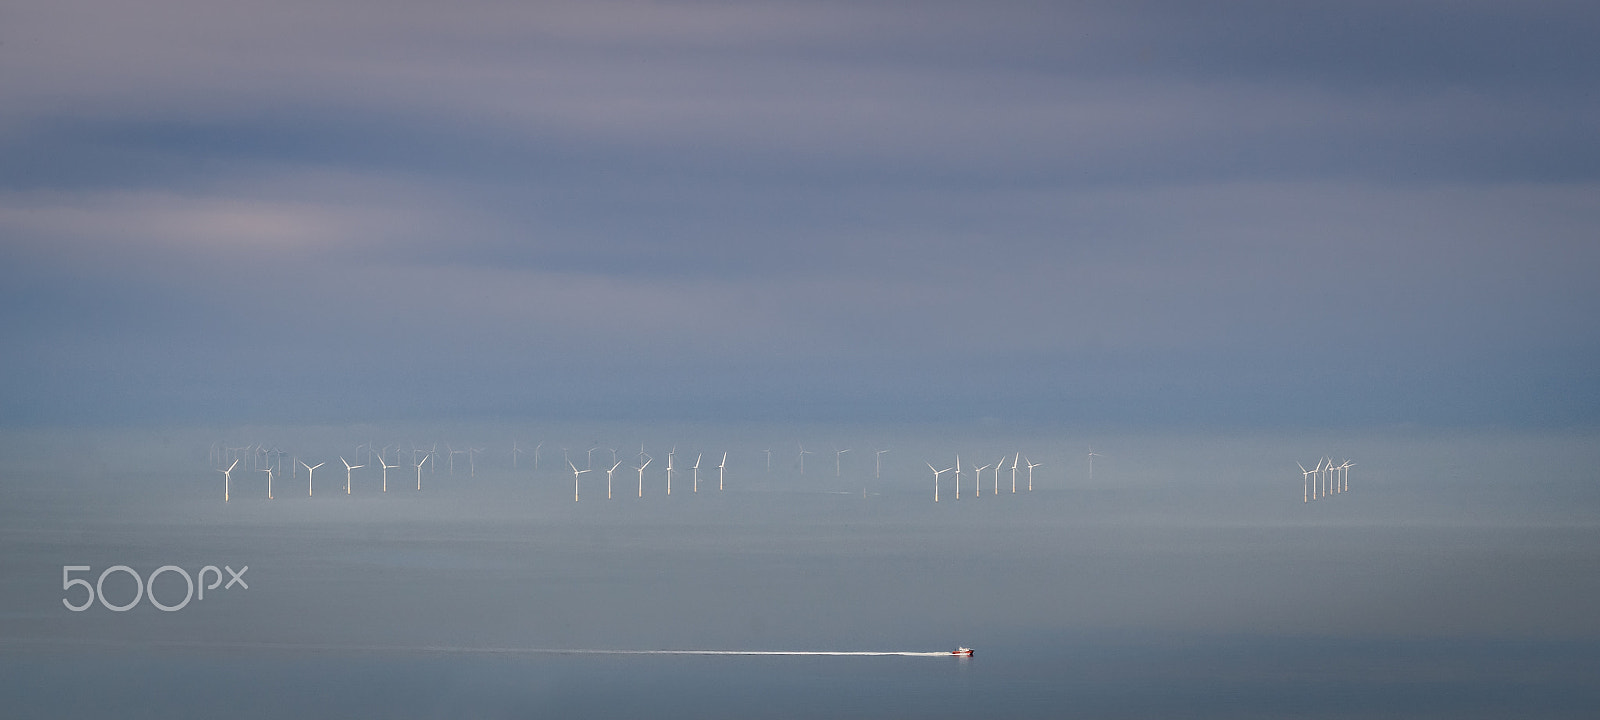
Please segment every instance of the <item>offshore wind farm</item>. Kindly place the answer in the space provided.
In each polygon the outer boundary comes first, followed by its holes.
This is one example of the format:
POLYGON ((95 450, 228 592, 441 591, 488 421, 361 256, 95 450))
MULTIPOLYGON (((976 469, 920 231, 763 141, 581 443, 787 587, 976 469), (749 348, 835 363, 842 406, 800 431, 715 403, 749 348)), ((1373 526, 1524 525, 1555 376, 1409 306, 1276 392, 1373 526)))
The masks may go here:
POLYGON ((0 716, 26 718, 1210 718, 1590 720, 1600 697, 1600 387, 1600 81, 1600 5, 1569 2, 1204 3, 584 0, 405 2, 19 0, 0 15, 0 716))

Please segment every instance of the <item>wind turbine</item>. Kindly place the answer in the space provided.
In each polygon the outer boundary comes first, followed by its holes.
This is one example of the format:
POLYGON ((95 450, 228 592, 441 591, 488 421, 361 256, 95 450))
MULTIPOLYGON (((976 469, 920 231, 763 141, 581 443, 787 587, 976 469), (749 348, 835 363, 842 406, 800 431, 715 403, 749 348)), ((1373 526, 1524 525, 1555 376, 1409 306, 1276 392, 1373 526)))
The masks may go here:
POLYGON ((1093 482, 1093 458, 1100 454, 1094 452, 1092 448, 1092 443, 1089 446, 1089 451, 1087 455, 1089 464, 1089 480, 1093 482))
POLYGON ((268 499, 270 500, 274 499, 272 491, 272 475, 273 471, 271 467, 268 467, 260 469, 267 474, 267 481, 268 499))
POLYGON ((592 469, 593 466, 592 461, 592 454, 599 447, 591 447, 588 451, 587 469, 592 469))
POLYGON ((960 499, 960 481, 962 473, 959 455, 957 455, 954 469, 955 473, 955 488, 956 492, 955 497, 956 501, 960 499))
POLYGON ((513 458, 513 467, 514 471, 518 469, 518 460, 519 454, 525 452, 519 448, 518 443, 514 438, 512 451, 511 452, 513 458))
POLYGON ((841 477, 841 464, 840 459, 844 453, 852 451, 849 448, 841 450, 836 450, 836 477, 841 477))
POLYGON ((615 470, 621 464, 618 460, 611 468, 607 470, 607 495, 608 499, 612 499, 612 484, 613 474, 615 470))
POLYGON ((534 471, 537 472, 539 468, 539 464, 541 456, 541 452, 543 442, 541 440, 536 446, 533 452, 534 462, 534 471))
POLYGON ((1303 473, 1303 503, 1308 503, 1310 495, 1310 476, 1313 471, 1306 470, 1297 460, 1297 466, 1299 466, 1303 473))
POLYGON ((667 485, 666 486, 666 492, 669 497, 671 493, 672 480, 674 472, 675 446, 673 446, 668 455, 666 474, 667 485))
POLYGON ((717 467, 719 471, 719 491, 723 491, 725 489, 724 482, 724 471, 728 454, 725 450, 721 463, 717 467))
POLYGON ((579 499, 579 476, 584 473, 590 472, 590 469, 578 470, 569 460, 568 463, 574 474, 574 488, 575 492, 574 497, 576 503, 579 499))
POLYGON ((648 458, 640 465, 634 468, 638 473, 639 483, 638 494, 639 498, 642 498, 643 481, 643 474, 644 470, 654 459, 647 456, 644 457, 648 458))
POLYGON ((1013 463, 1011 467, 1011 477, 1012 493, 1016 494, 1016 478, 1017 470, 1020 458, 1020 453, 1017 453, 1013 459, 1013 463))
POLYGON ((340 458, 342 463, 347 467, 347 482, 346 487, 347 491, 347 495, 351 494, 351 477, 353 469, 361 468, 365 465, 352 465, 341 456, 340 458))
POLYGON ((423 454, 421 461, 415 461, 415 457, 414 455, 415 466, 417 474, 417 490, 422 490, 422 467, 423 463, 427 462, 431 454, 423 454))
POLYGON ((449 473, 452 478, 453 476, 453 460, 455 455, 463 453, 466 451, 454 451, 452 444, 447 443, 447 456, 449 473))
POLYGON ((888 450, 875 450, 875 479, 881 479, 881 455, 890 451, 888 450))
POLYGON ((994 467, 994 487, 993 494, 998 495, 998 484, 999 474, 1004 460, 1003 455, 997 462, 994 467))
POLYGON ((1346 460, 1344 464, 1341 466, 1343 470, 1343 482, 1344 490, 1348 492, 1348 469, 1356 464, 1346 460))
POLYGON ((934 469, 930 462, 926 464, 932 472, 933 470, 935 481, 935 491, 934 500, 936 503, 940 501, 939 492, 939 479, 943 472, 948 472, 953 468, 947 468, 943 470, 934 469))
POLYGON ((981 497, 981 478, 983 471, 990 466, 986 464, 980 467, 979 467, 974 470, 975 482, 975 497, 981 497))
POLYGON ((799 456, 798 458, 800 474, 804 476, 804 457, 808 454, 815 454, 810 451, 805 450, 802 444, 797 443, 799 446, 799 456))
POLYGON ((382 468, 383 476, 383 492, 387 492, 387 469, 395 469, 400 467, 398 464, 394 466, 388 466, 381 451, 378 455, 378 459, 382 468))
POLYGON ((469 477, 475 477, 475 453, 485 452, 485 448, 477 448, 469 447, 467 451, 469 462, 469 477))
POLYGON ((764 450, 766 457, 766 472, 770 474, 771 470, 771 455, 772 451, 770 449, 764 450))
POLYGON ((698 493, 698 471, 700 468, 703 453, 697 455, 696 461, 692 468, 693 472, 693 492, 698 493))
POLYGON ((1042 465, 1042 463, 1037 464, 1033 463, 1027 458, 1023 458, 1024 461, 1028 468, 1028 488, 1029 492, 1033 491, 1033 479, 1032 472, 1034 468, 1042 465))
POLYGON ((235 458, 232 464, 225 470, 217 470, 225 475, 225 503, 230 501, 231 489, 231 472, 239 463, 239 459, 235 458))
POLYGON ((309 466, 304 461, 300 461, 300 464, 308 469, 308 497, 312 496, 314 470, 324 465, 325 463, 320 463, 315 466, 309 466))

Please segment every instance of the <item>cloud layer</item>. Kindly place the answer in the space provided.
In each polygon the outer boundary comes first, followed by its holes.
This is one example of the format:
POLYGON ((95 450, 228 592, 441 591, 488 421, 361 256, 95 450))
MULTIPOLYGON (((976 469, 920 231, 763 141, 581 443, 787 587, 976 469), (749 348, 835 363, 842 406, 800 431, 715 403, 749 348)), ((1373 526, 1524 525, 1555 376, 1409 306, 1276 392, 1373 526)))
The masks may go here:
POLYGON ((0 30, 0 324, 7 332, 0 406, 8 423, 118 419, 373 419, 395 415, 776 416, 1011 416, 1062 421, 1233 423, 1594 423, 1600 399, 1595 325, 1600 198, 1597 14, 1582 3, 1131 4, 801 3, 98 3, 14 7, 0 30))

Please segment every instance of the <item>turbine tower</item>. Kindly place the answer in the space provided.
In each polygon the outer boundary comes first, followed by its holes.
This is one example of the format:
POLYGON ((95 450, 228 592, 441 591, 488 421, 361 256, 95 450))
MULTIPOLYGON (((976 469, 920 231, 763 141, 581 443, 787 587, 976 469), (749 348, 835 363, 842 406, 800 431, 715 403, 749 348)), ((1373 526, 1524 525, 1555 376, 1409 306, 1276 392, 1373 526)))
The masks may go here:
POLYGON ((387 469, 396 469, 400 467, 398 464, 394 466, 388 466, 382 452, 379 452, 377 458, 382 468, 383 476, 382 491, 386 493, 387 491, 387 469))
POLYGON ((639 484, 638 493, 638 497, 642 499, 643 479, 643 474, 644 470, 653 460, 653 458, 644 457, 648 458, 640 465, 634 468, 638 473, 639 484))
POLYGON ((960 459, 959 455, 957 455, 954 470, 955 474, 954 478, 955 486, 955 499, 960 500, 960 490, 961 484, 960 482, 962 473, 960 459))
POLYGON ((431 454, 424 454, 419 462, 417 461, 414 455, 414 461, 417 479, 417 489, 419 492, 422 488, 422 465, 427 462, 431 454))
POLYGON ((1094 452, 1092 448, 1092 444, 1090 444, 1088 454, 1087 454, 1089 466, 1089 480, 1093 482, 1093 458, 1100 454, 1094 452))
POLYGON ((728 453, 725 451, 721 462, 717 467, 719 471, 719 491, 723 491, 725 489, 724 482, 724 472, 728 453))
POLYGON ((573 465, 569 459, 568 463, 574 474, 574 498, 575 502, 579 501, 579 477, 584 473, 590 472, 591 469, 579 470, 573 465))
POLYGON ((225 503, 230 502, 231 488, 231 473, 239 463, 239 459, 235 458, 233 462, 226 470, 217 470, 225 475, 225 503))
POLYGON ((990 466, 986 464, 980 467, 979 467, 974 470, 975 482, 975 497, 981 497, 981 478, 983 471, 990 466))
POLYGON ((1313 471, 1306 470, 1297 460, 1297 466, 1299 466, 1303 473, 1303 503, 1308 503, 1310 498, 1310 477, 1313 471))
POLYGON ((815 454, 810 451, 804 450, 803 444, 799 444, 799 456, 798 458, 800 474, 804 476, 804 459, 807 454, 815 454))
POLYGON ((934 468, 931 463, 927 463, 928 467, 934 473, 935 487, 934 502, 940 502, 939 484, 939 480, 942 473, 952 470, 952 468, 948 468, 941 470, 934 468))
POLYGON ((1011 472, 1011 477, 1012 493, 1016 494, 1016 478, 1020 457, 1020 453, 1017 453, 1013 459, 1013 463, 1010 470, 1011 472))
POLYGON ((875 449, 875 479, 881 479, 881 455, 890 451, 888 450, 879 450, 875 449))
POLYGON ((695 463, 692 468, 693 474, 693 492, 698 493, 698 471, 700 468, 703 452, 697 455, 695 463))
POLYGON ((319 463, 315 466, 310 466, 303 461, 300 461, 301 466, 305 467, 308 471, 308 497, 312 496, 314 470, 324 465, 325 463, 319 463))
POLYGON ((361 468, 365 465, 352 465, 341 456, 341 462, 347 467, 347 481, 346 485, 347 495, 351 494, 351 478, 353 469, 361 468))
POLYGON ((674 472, 675 446, 669 451, 667 464, 666 477, 667 481, 666 490, 667 495, 671 496, 672 480, 674 472))
POLYGON ((268 467, 260 469, 267 474, 267 481, 268 499, 270 500, 274 499, 272 491, 272 467, 268 467))
POLYGON ((836 477, 841 477, 841 458, 843 454, 851 451, 849 448, 841 450, 836 450, 836 477))
POLYGON ((611 468, 607 470, 607 495, 608 499, 612 499, 612 486, 613 472, 621 465, 620 461, 617 461, 611 468))

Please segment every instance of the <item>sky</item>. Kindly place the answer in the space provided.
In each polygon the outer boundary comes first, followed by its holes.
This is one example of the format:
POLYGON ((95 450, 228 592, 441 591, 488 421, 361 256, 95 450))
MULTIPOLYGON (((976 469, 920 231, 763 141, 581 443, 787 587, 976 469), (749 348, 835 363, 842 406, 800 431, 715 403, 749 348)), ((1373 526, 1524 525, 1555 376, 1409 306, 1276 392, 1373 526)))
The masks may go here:
POLYGON ((432 419, 981 420, 1144 427, 1593 426, 1600 418, 1600 134, 1600 8, 1581 2, 1104 3, 778 2, 9 2, 0 23, 0 425, 424 421, 432 419))

